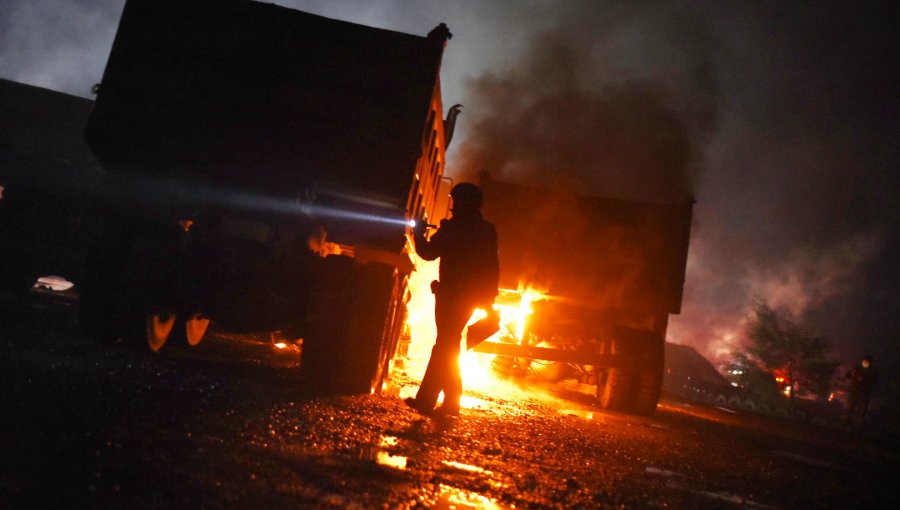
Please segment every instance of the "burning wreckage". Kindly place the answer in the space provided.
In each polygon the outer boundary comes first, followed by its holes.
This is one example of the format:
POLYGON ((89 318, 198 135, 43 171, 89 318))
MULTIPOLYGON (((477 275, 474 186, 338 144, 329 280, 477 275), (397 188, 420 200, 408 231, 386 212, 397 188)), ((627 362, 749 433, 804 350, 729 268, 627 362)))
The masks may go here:
POLYGON ((692 199, 679 204, 660 204, 584 196, 493 181, 488 174, 482 174, 481 184, 485 197, 484 215, 498 227, 502 290, 495 306, 500 309, 502 318, 517 317, 515 321, 501 319, 501 334, 473 348, 478 352, 498 355, 493 365, 510 373, 523 373, 536 361, 557 362, 555 377, 574 377, 585 383, 596 385, 596 395, 603 408, 646 414, 655 410, 663 379, 665 338, 669 315, 680 311, 693 206, 692 199))
MULTIPOLYGON (((438 69, 449 32, 442 24, 423 37, 352 24, 253 1, 128 0, 86 130, 86 140, 109 176, 94 200, 103 221, 90 249, 79 286, 84 333, 99 340, 134 339, 159 349, 170 335, 184 335, 192 344, 201 341, 210 320, 230 331, 282 331, 302 341, 301 372, 310 385, 345 393, 380 391, 397 356, 405 327, 410 275, 416 263, 410 244, 409 219, 437 220, 446 149, 452 135, 455 107, 444 120, 438 69)), ((525 367, 533 360, 551 360, 575 368, 583 381, 597 385, 600 403, 607 408, 649 413, 656 406, 662 380, 664 340, 668 314, 679 312, 692 205, 659 205, 581 197, 505 184, 482 177, 486 215, 499 229, 503 288, 495 308, 516 311, 517 322, 504 315, 502 332, 475 349, 498 356, 496 366, 525 367)))

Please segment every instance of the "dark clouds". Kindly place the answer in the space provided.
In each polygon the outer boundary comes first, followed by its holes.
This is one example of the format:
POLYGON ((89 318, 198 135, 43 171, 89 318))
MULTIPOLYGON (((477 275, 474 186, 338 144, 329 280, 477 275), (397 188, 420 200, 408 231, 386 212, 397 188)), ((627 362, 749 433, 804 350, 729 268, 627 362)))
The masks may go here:
POLYGON ((56 0, 3 0, 2 14, 0 18, 0 74, 3 78, 67 92, 71 94, 89 97, 92 84, 99 82, 124 1, 56 0))
MULTIPOLYGON (((423 35, 440 22, 447 22, 454 35, 446 52, 442 76, 445 104, 464 103, 447 170, 457 175, 485 168, 512 180, 540 181, 602 194, 670 199, 690 193, 697 198, 683 313, 671 321, 670 340, 691 344, 709 355, 721 355, 741 339, 744 318, 756 296, 810 318, 832 337, 843 355, 854 356, 861 350, 888 349, 900 335, 898 250, 898 89, 898 9, 889 2, 620 2, 578 1, 307 2, 286 0, 277 3, 341 19, 423 35)), ((123 1, 6 0, 0 18, 0 76, 84 96, 101 75, 123 1)))

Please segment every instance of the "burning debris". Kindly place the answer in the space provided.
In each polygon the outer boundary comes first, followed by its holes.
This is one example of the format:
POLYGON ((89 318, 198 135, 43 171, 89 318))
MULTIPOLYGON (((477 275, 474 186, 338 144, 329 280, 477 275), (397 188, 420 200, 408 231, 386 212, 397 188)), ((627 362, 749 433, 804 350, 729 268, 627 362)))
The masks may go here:
MULTIPOLYGON (((664 339, 668 314, 679 312, 692 204, 662 205, 577 196, 497 182, 483 174, 481 185, 485 195, 485 216, 497 225, 500 242, 502 291, 492 306, 500 318, 500 332, 460 358, 467 371, 463 384, 496 384, 497 376, 488 376, 489 369, 504 375, 535 375, 556 380, 573 377, 582 383, 595 385, 600 404, 607 408, 650 413, 655 407, 662 381, 664 339), (497 358, 480 361, 479 353, 497 358), (563 228, 553 228, 560 220, 568 224, 563 228)), ((434 330, 423 330, 422 325, 431 323, 431 301, 424 299, 431 279, 421 273, 410 280, 414 295, 409 305, 414 342, 425 335, 433 339, 434 330)), ((479 309, 468 322, 471 326, 488 312, 479 309)))

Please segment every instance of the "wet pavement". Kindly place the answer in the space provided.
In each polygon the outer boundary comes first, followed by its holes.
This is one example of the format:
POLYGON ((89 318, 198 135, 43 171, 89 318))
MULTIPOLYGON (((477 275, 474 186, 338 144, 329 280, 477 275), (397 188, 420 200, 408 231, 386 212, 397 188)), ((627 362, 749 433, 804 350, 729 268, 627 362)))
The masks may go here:
POLYGON ((264 336, 215 334, 195 348, 173 343, 155 354, 146 349, 98 345, 79 336, 72 303, 22 302, 2 301, 0 420, 0 508, 600 508, 897 508, 898 454, 874 442, 787 420, 667 398, 650 418, 601 411, 584 388, 576 385, 536 389, 501 383, 466 393, 460 418, 437 421, 415 414, 401 400, 416 391, 415 381, 398 370, 384 396, 328 397, 307 393, 298 377, 299 351, 291 346, 279 350, 264 336))

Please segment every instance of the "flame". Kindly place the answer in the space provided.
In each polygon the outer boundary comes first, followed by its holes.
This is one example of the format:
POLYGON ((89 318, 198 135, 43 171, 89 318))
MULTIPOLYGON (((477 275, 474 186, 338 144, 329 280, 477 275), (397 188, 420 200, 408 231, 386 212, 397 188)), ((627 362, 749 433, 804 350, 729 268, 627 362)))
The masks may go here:
POLYGON ((524 339, 528 317, 534 314, 533 303, 546 298, 544 293, 525 286, 520 283, 517 291, 502 290, 500 295, 499 304, 494 304, 494 309, 500 313, 501 319, 501 331, 509 331, 513 332, 516 343, 521 343, 524 339))
POLYGON ((436 335, 436 327, 434 321, 434 296, 431 292, 430 287, 431 281, 438 279, 438 261, 426 261, 414 256, 416 269, 410 275, 408 283, 410 292, 410 299, 407 304, 407 325, 411 339, 410 343, 405 354, 406 358, 405 367, 407 373, 411 378, 421 380, 429 359, 436 335))
MULTIPOLYGON (((407 325, 410 331, 411 341, 406 354, 406 372, 411 378, 422 380, 436 335, 434 320, 434 297, 430 289, 430 283, 438 277, 438 261, 431 262, 416 258, 416 268, 409 280, 411 298, 407 305, 407 325)), ((520 285, 518 290, 502 290, 493 307, 500 315, 500 332, 490 339, 496 340, 498 336, 504 341, 521 343, 526 336, 528 319, 534 312, 533 303, 546 297, 541 291, 520 285)), ((494 356, 461 350, 460 357, 460 367, 465 389, 488 390, 507 385, 491 367, 494 356)), ((478 407, 482 403, 480 399, 464 396, 460 405, 467 408, 478 407)), ((484 309, 476 309, 466 325, 473 324, 488 315, 484 309)))

